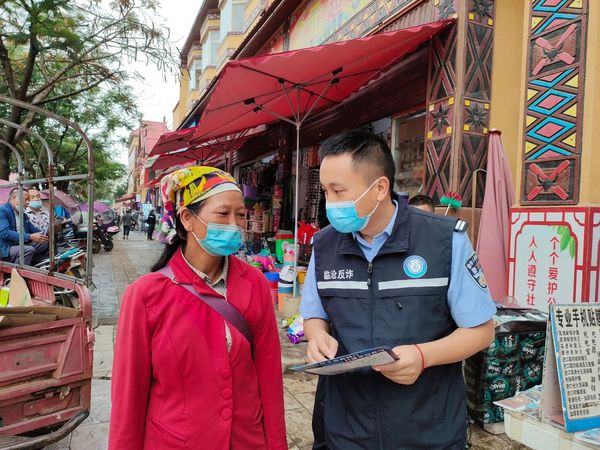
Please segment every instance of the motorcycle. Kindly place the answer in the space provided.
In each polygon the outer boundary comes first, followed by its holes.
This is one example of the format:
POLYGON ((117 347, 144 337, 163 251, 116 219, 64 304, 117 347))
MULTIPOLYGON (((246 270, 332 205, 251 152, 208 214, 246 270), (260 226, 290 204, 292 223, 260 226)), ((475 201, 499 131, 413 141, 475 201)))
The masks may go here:
MULTIPOLYGON (((93 232, 92 253, 96 254, 100 252, 101 248, 103 247, 105 251, 109 252, 113 249, 114 245, 112 238, 113 234, 117 234, 113 231, 112 233, 105 231, 103 227, 98 225, 98 224, 95 220, 93 223, 93 232)), ((110 228, 116 228, 115 226, 110 228)))

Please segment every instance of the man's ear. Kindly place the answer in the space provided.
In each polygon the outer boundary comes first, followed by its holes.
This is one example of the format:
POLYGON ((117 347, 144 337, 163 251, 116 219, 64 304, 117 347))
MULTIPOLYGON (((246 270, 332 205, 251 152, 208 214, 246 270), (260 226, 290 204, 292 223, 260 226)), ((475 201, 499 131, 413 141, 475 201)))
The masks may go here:
POLYGON ((389 197, 390 187, 390 183, 388 178, 384 176, 382 176, 378 181, 376 187, 377 191, 377 200, 380 202, 384 201, 385 199, 389 197))

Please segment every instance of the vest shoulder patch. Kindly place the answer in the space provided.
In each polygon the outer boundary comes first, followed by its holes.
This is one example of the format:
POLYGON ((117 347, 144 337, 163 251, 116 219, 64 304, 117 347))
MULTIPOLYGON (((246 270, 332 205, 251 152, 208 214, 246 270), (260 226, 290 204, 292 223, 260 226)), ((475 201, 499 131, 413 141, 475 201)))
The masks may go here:
POLYGON ((477 254, 473 253, 471 257, 467 260, 465 264, 465 268, 470 276, 481 289, 487 289, 488 285, 482 270, 477 254))
POLYGON ((464 233, 468 229, 469 223, 465 221, 461 220, 457 220, 456 225, 455 223, 454 231, 457 232, 464 233))

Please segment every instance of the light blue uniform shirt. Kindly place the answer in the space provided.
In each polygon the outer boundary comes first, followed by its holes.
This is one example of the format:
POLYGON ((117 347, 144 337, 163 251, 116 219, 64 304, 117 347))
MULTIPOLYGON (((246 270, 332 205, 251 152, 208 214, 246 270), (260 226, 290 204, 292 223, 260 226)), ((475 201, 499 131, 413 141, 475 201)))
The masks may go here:
MULTIPOLYGON (((451 276, 448 291, 448 305, 452 316, 458 327, 467 328, 478 326, 490 320, 497 311, 488 289, 483 289, 471 276, 466 267, 467 261, 473 256, 474 250, 465 232, 453 232, 452 249, 451 276)), ((329 321, 329 319, 322 305, 317 288, 314 255, 314 251, 310 260, 304 286, 300 310, 301 314, 305 319, 318 318, 329 321)), ((390 222, 382 232, 373 238, 372 243, 368 243, 359 233, 352 233, 369 263, 374 259, 391 234, 398 214, 398 204, 390 222)))

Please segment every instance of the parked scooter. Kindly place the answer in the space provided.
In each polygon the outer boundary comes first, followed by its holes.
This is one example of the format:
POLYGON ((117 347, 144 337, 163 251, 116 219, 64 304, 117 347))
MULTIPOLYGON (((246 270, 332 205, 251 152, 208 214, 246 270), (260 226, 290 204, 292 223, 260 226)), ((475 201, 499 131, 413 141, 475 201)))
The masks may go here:
POLYGON ((98 223, 94 220, 93 227, 93 234, 92 253, 99 253, 100 249, 103 247, 105 251, 109 252, 113 249, 114 245, 112 238, 112 235, 117 233, 111 233, 105 231, 103 227, 98 225, 98 223))
POLYGON ((112 240, 114 236, 120 232, 120 228, 117 226, 111 226, 107 228, 106 233, 112 240))
MULTIPOLYGON (((71 276, 75 278, 83 278, 85 273, 86 257, 87 256, 85 251, 79 248, 72 248, 54 257, 55 259, 55 268, 56 272, 71 276)), ((36 264, 35 267, 44 270, 50 270, 50 260, 49 258, 36 264)))

